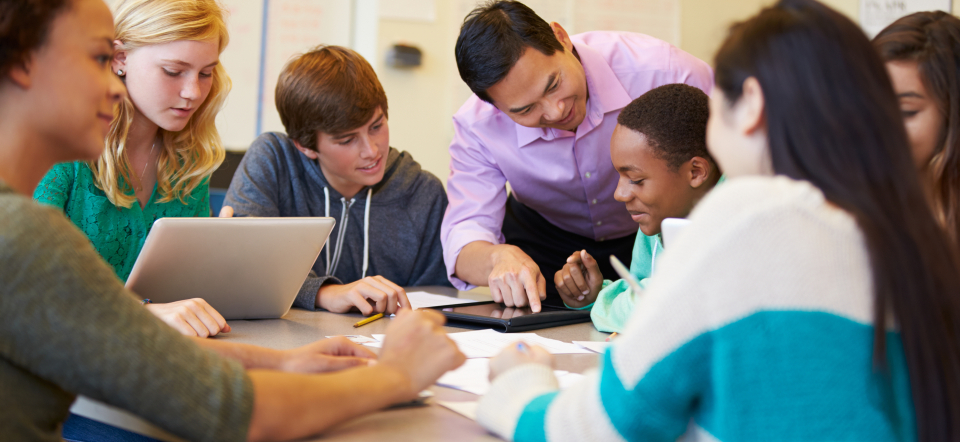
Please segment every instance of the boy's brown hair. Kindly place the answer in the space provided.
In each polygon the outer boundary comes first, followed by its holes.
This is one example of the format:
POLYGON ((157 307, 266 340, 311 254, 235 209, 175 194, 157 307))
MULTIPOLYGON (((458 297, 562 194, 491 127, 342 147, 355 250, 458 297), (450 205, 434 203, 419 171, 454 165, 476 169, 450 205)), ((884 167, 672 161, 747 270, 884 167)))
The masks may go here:
POLYGON ((289 137, 305 148, 317 150, 317 133, 340 134, 357 128, 367 123, 379 106, 387 117, 387 97, 371 65, 355 51, 344 47, 322 45, 290 61, 281 72, 276 88, 275 99, 280 117, 289 137))

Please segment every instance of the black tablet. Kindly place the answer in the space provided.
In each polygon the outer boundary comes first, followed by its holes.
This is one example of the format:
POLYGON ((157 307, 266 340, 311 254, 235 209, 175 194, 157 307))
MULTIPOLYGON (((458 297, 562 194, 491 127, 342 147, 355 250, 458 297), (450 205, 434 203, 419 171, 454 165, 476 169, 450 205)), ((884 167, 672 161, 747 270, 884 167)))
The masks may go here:
POLYGON ((578 310, 549 306, 542 306, 541 312, 535 314, 529 307, 515 308, 489 301, 488 302, 466 305, 441 306, 433 307, 441 312, 447 319, 449 324, 455 326, 462 325, 474 328, 491 328, 503 332, 516 332, 540 329, 590 321, 590 310, 578 310))

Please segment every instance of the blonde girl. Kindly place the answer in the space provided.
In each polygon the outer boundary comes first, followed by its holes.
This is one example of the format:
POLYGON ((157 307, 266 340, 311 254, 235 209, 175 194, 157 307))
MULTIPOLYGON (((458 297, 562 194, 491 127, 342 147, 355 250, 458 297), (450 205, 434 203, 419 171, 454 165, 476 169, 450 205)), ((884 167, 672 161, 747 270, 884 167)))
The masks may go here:
MULTIPOLYGON (((219 56, 229 41, 222 7, 214 0, 121 0, 115 4, 115 41, 111 69, 126 85, 128 96, 120 104, 111 124, 104 151, 96 160, 62 163, 51 169, 33 193, 38 201, 58 207, 88 236, 102 257, 112 266, 120 279, 126 281, 154 221, 162 217, 210 216, 208 179, 223 160, 224 152, 214 121, 230 88, 230 81, 219 61, 219 56)), ((221 315, 200 298, 167 304, 147 304, 151 311, 184 334, 207 337, 229 329, 221 315)))

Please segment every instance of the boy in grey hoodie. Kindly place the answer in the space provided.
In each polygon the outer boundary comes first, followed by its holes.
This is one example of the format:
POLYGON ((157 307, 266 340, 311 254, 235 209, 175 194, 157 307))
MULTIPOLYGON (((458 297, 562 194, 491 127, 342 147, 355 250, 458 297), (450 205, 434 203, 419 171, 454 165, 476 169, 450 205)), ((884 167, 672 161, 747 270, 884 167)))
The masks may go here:
POLYGON ((319 307, 338 313, 356 309, 367 315, 379 312, 393 313, 401 306, 410 306, 401 286, 448 285, 439 234, 447 199, 441 183, 435 176, 423 170, 410 154, 389 147, 386 95, 370 65, 355 51, 337 46, 320 47, 291 61, 281 73, 276 90, 276 104, 287 133, 264 133, 253 142, 236 171, 224 202, 238 216, 330 216, 337 220, 336 226, 301 289, 293 306, 313 310, 319 307))

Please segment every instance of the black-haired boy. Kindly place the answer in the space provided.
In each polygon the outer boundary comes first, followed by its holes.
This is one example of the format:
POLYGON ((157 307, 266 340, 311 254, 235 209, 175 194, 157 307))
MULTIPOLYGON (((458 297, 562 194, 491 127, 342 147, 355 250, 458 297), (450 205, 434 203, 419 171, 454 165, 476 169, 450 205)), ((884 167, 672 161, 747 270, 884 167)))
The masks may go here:
MULTIPOLYGON (((616 200, 624 203, 632 218, 641 227, 633 249, 630 272, 643 285, 654 269, 657 255, 663 248, 660 238, 661 221, 665 218, 685 218, 700 199, 722 179, 719 169, 707 150, 705 137, 708 117, 708 97, 700 89, 683 84, 670 84, 653 89, 632 102, 620 114, 610 144, 612 162, 620 177, 614 196, 616 200)), ((560 295, 568 306, 580 308, 592 307, 591 317, 598 330, 610 332, 621 330, 631 315, 636 298, 624 280, 612 282, 604 279, 594 258, 585 251, 576 251, 568 258, 565 266, 555 274, 554 280, 560 295)))

